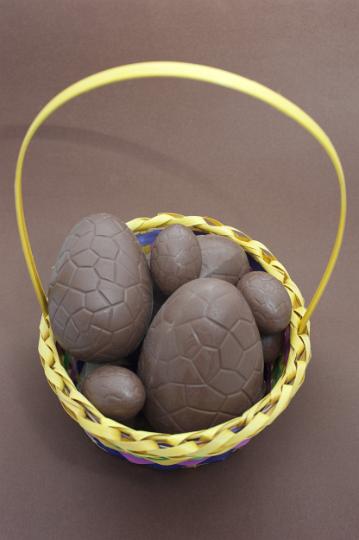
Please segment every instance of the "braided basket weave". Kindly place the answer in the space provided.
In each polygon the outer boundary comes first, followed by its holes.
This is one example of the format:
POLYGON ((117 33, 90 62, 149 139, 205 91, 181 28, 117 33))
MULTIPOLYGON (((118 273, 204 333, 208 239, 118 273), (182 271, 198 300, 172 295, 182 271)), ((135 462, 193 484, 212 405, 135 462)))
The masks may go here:
MULTIPOLYGON (((278 417, 288 405, 302 384, 311 355, 309 332, 309 320, 328 282, 340 250, 344 231, 346 211, 346 193, 344 176, 339 158, 331 142, 322 129, 305 113, 295 105, 278 94, 255 82, 225 71, 204 66, 172 62, 147 62, 110 69, 82 80, 66 89, 50 101, 37 116, 27 131, 18 156, 15 181, 15 199, 19 232, 26 261, 31 279, 42 310, 40 326, 39 354, 47 381, 65 410, 84 430, 97 445, 110 453, 119 455, 137 464, 145 464, 160 468, 192 467, 221 459, 247 443, 278 417), (265 246, 232 227, 227 226, 212 218, 163 213, 151 218, 136 218, 127 223, 129 227, 137 235, 164 228, 174 224, 182 224, 197 232, 226 236, 243 247, 252 260, 283 283, 289 294, 292 304, 289 339, 289 346, 282 371, 277 381, 269 393, 239 417, 205 430, 171 435, 136 430, 103 416, 78 390, 64 365, 55 342, 48 314, 47 301, 36 267, 30 244, 24 216, 22 194, 22 174, 24 159, 32 138, 40 126, 52 113, 69 100, 93 89, 120 81, 145 77, 176 77, 193 79, 215 84, 245 93, 263 101, 276 108, 299 123, 317 139, 328 155, 336 171, 340 189, 341 211, 337 234, 327 266, 319 285, 307 309, 300 291, 283 266, 265 246)), ((144 244, 144 251, 149 248, 144 244)))

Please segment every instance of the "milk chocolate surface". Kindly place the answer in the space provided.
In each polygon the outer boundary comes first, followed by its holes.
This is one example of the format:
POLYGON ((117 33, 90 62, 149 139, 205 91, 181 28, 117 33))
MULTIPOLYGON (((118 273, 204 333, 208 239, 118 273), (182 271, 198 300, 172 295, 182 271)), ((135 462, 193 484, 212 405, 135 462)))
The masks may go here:
POLYGON ((152 284, 148 267, 145 258, 135 237, 125 224, 112 215, 106 214, 96 214, 83 219, 72 230, 62 246, 52 273, 48 294, 50 320, 57 340, 62 347, 76 358, 89 362, 106 362, 116 360, 129 354, 138 346, 146 331, 152 312, 152 284))
POLYGON ((151 272, 154 280, 159 289, 166 295, 170 294, 183 284, 191 280, 198 278, 201 270, 201 251, 195 235, 190 229, 181 225, 173 225, 160 232, 152 246, 150 262, 151 272))
POLYGON ((259 333, 251 311, 243 296, 237 288, 227 282, 212 278, 200 278, 184 285, 175 292, 161 308, 152 322, 142 347, 138 373, 145 385, 147 394, 145 414, 155 430, 172 433, 189 431, 206 428, 220 423, 239 415, 251 406, 260 395, 263 381, 263 356, 259 333))
POLYGON ((197 237, 200 246, 202 258, 201 277, 211 277, 221 279, 233 284, 237 284, 238 280, 246 273, 250 270, 250 267, 247 256, 243 248, 231 240, 217 235, 210 234, 208 235, 201 235, 197 237))
POLYGON ((238 288, 243 294, 251 308, 259 329, 262 334, 270 334, 277 333, 285 329, 290 322, 292 307, 290 298, 284 286, 274 277, 266 272, 258 271, 253 271, 242 277, 238 284, 238 288))
POLYGON ((121 421, 127 420, 135 417, 143 407, 145 400, 145 390, 141 381, 137 375, 131 371, 125 368, 106 364, 96 369, 84 379, 82 386, 82 392, 96 408, 106 416, 121 421))

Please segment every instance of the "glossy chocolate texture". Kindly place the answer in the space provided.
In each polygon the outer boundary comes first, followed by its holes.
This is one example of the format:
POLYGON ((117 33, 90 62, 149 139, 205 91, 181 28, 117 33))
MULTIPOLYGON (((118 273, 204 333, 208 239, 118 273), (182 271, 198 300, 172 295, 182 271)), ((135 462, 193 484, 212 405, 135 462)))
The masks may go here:
POLYGON ((282 351, 283 345, 283 333, 276 333, 278 334, 264 335, 261 338, 263 353, 264 363, 269 364, 274 363, 277 358, 278 358, 282 351))
POLYGON ((52 272, 48 295, 50 319, 55 336, 61 347, 78 359, 97 363, 115 361, 130 354, 139 345, 148 327, 152 311, 152 283, 146 260, 135 237, 125 224, 112 215, 106 214, 96 214, 83 219, 72 230, 63 244, 52 272))
POLYGON ((152 322, 145 339, 140 356, 138 372, 146 387, 147 399, 144 412, 155 430, 170 433, 191 431, 210 427, 240 415, 254 403, 261 395, 263 379, 263 356, 260 336, 251 311, 243 296, 237 288, 227 282, 212 278, 200 278, 182 286, 163 305, 152 322))
POLYGON ((247 256, 243 248, 231 240, 227 238, 216 235, 208 234, 210 235, 199 235, 197 238, 201 249, 202 259, 202 265, 200 275, 202 277, 211 277, 221 279, 236 285, 239 279, 246 273, 250 271, 250 267, 247 256))
POLYGON ((124 367, 120 367, 107 364, 99 367, 90 373, 84 380, 82 384, 82 392, 96 408, 106 416, 121 421, 125 421, 133 418, 140 412, 144 405, 146 396, 144 387, 141 381, 137 375, 124 367))
POLYGON ((259 271, 253 271, 242 277, 238 284, 238 288, 243 294, 251 308, 259 329, 262 334, 270 334, 277 333, 285 329, 290 322, 292 307, 290 298, 284 286, 273 276, 265 272, 259 271))
POLYGON ((151 271, 154 281, 158 287, 165 295, 169 295, 186 282, 198 278, 200 273, 202 260, 200 248, 195 235, 190 229, 181 225, 173 225, 161 231, 152 245, 150 263, 151 271))

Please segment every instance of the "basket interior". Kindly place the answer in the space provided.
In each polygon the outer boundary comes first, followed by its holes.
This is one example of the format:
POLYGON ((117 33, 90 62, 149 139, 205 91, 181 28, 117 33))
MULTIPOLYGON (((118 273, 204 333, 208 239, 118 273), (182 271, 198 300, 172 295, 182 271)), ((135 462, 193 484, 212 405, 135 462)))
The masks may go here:
MULTIPOLYGON (((289 326, 284 332, 283 347, 282 352, 271 369, 264 373, 265 379, 266 389, 264 395, 268 394, 272 389, 283 373, 287 364, 290 345, 290 330, 289 326)), ((73 358, 64 351, 60 356, 61 362, 77 388, 80 390, 82 378, 82 372, 84 365, 84 361, 78 361, 73 358)), ((151 246, 155 240, 161 229, 154 229, 144 233, 137 233, 136 236, 140 244, 142 249, 145 253, 149 252, 151 246)), ((265 271, 261 265, 249 254, 247 254, 250 265, 252 269, 258 271, 265 271)), ((207 234, 200 231, 193 231, 197 235, 207 234)), ((231 431, 235 432, 239 429, 233 426, 231 431)), ((150 432, 152 430, 148 428, 150 432)))
POLYGON ((79 385, 83 363, 71 361, 67 354, 62 352, 56 343, 48 316, 43 316, 40 323, 39 353, 46 377, 50 386, 57 396, 67 414, 81 426, 84 431, 99 447, 107 452, 124 458, 133 463, 168 469, 183 467, 195 467, 201 464, 221 460, 246 444, 276 419, 287 407, 304 381, 306 369, 311 357, 311 351, 309 334, 310 325, 299 331, 300 322, 306 311, 303 296, 283 265, 276 258, 261 242, 252 239, 237 229, 225 225, 213 218, 164 213, 151 218, 145 217, 135 218, 126 224, 135 233, 144 252, 148 253, 151 245, 161 229, 178 223, 191 228, 197 234, 216 234, 230 238, 245 249, 253 269, 267 272, 274 276, 286 287, 292 303, 292 315, 290 324, 285 334, 285 343, 283 351, 272 373, 266 395, 240 416, 210 428, 193 432, 170 434, 154 432, 145 427, 130 427, 103 416, 81 392, 79 385))

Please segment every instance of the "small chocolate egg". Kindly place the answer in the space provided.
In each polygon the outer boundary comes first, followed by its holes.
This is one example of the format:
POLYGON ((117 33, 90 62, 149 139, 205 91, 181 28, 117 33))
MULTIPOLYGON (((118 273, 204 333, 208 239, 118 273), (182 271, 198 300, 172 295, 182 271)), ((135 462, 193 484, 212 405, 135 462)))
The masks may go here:
POLYGON ((200 248, 195 235, 189 228, 176 224, 162 230, 158 235, 152 247, 151 252, 150 266, 153 279, 158 287, 164 294, 169 295, 186 282, 198 278, 201 268, 201 255, 200 248))
POLYGON ((108 214, 96 214, 83 219, 73 228, 62 246, 52 273, 48 294, 49 315, 53 331, 57 341, 65 350, 77 359, 97 363, 114 361, 131 353, 139 344, 143 338, 149 324, 152 311, 152 283, 149 270, 143 253, 136 238, 126 225, 115 217, 108 214))
POLYGON ((278 334, 264 335, 261 338, 263 353, 263 357, 266 364, 275 362, 282 350, 283 344, 283 333, 276 333, 278 334))
POLYGON ((82 368, 79 378, 79 385, 77 385, 81 388, 86 377, 88 377, 94 371, 100 367, 104 365, 100 363, 89 363, 85 362, 82 368))
POLYGON ((261 396, 263 377, 263 356, 259 333, 251 311, 243 296, 235 286, 224 281, 211 278, 201 278, 185 284, 169 297, 152 322, 144 341, 138 367, 138 373, 146 388, 147 397, 144 413, 155 430, 168 433, 184 432, 208 428, 240 415, 261 396))
POLYGON ((243 294, 251 308, 259 329, 262 334, 272 334, 280 332, 286 328, 290 321, 292 309, 291 300, 284 286, 273 276, 265 272, 259 271, 253 271, 243 276, 238 283, 238 288, 243 294))
POLYGON ((96 408, 106 416, 121 421, 123 421, 134 418, 144 406, 146 396, 144 387, 141 381, 137 375, 131 371, 125 368, 106 364, 96 369, 84 379, 82 386, 82 392, 96 408))
POLYGON ((221 279, 235 285, 244 274, 250 271, 250 267, 246 253, 242 247, 228 238, 211 234, 206 235, 199 235, 197 239, 200 246, 202 258, 202 264, 200 277, 211 277, 221 279))
MULTIPOLYGON (((105 364, 101 363, 84 362, 80 375, 79 383, 80 387, 82 386, 84 379, 88 376, 94 371, 105 364)), ((110 365, 114 366, 123 367, 130 369, 134 363, 133 359, 130 357, 126 357, 116 362, 112 362, 105 365, 110 365)))

